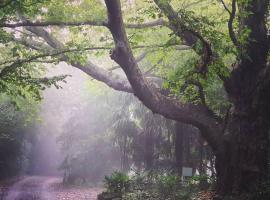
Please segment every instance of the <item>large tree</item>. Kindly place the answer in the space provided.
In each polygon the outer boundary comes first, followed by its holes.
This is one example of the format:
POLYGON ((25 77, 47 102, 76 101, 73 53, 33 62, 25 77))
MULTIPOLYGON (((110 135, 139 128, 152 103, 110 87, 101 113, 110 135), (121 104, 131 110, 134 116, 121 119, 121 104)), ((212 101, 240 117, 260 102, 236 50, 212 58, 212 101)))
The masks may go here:
MULTIPOLYGON (((10 71, 14 71, 23 63, 28 63, 34 60, 46 62, 43 58, 56 57, 83 71, 95 79, 104 83, 116 90, 132 93, 146 106, 154 112, 171 119, 197 127, 204 138, 211 147, 216 157, 217 189, 220 193, 245 192, 252 192, 259 185, 266 181, 267 173, 267 151, 270 113, 269 102, 270 98, 269 87, 269 66, 268 62, 269 40, 267 29, 268 0, 245 0, 219 1, 228 16, 227 21, 228 33, 223 35, 213 27, 213 22, 207 19, 207 16, 198 16, 184 8, 174 10, 175 3, 165 0, 154 0, 155 7, 151 7, 151 12, 161 17, 156 20, 143 23, 124 23, 120 0, 104 0, 107 8, 107 20, 79 19, 74 20, 70 14, 71 21, 66 20, 32 21, 25 17, 23 9, 16 9, 20 20, 12 18, 11 22, 3 18, 0 26, 12 28, 24 27, 30 36, 11 38, 16 42, 38 52, 32 56, 24 59, 20 58, 3 63, 14 63, 6 66, 1 72, 0 76, 5 77, 10 71), (165 27, 173 32, 169 34, 174 37, 162 47, 178 49, 191 49, 196 55, 197 60, 190 61, 190 69, 179 91, 186 90, 190 85, 198 91, 198 101, 184 100, 177 95, 171 95, 168 91, 160 87, 160 77, 152 76, 142 72, 138 64, 147 52, 135 59, 134 54, 135 49, 142 49, 146 46, 131 44, 132 38, 128 31, 130 29, 146 29, 150 27, 165 27), (114 69, 119 67, 125 72, 126 78, 117 73, 98 66, 89 60, 72 53, 85 51, 111 49, 111 46, 70 48, 49 30, 43 27, 48 26, 95 26, 108 28, 113 38, 114 47, 111 51, 111 57, 118 65, 114 69), (230 105, 225 114, 219 114, 210 106, 211 102, 205 93, 205 83, 213 76, 217 77, 224 89, 227 100, 230 105), (224 62, 224 52, 232 52, 234 56, 228 58, 234 62, 224 62), (221 43, 222 37, 227 37, 231 40, 227 44, 221 43), (222 51, 218 49, 223 45, 222 51)), ((13 1, 8 1, 2 6, 9 7, 13 1)), ((185 7, 197 5, 193 2, 185 7)), ((96 2, 94 7, 103 6, 96 2)), ((71 1, 75 7, 77 2, 71 1)), ((23 7, 14 3, 19 8, 23 7)), ((154 47, 159 48, 160 44, 154 47)))

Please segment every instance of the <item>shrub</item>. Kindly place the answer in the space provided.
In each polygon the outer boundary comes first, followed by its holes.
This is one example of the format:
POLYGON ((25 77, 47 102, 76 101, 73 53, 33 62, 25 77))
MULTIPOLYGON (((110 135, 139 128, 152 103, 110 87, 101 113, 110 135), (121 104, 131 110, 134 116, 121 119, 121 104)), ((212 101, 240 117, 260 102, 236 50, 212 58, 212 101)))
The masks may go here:
POLYGON ((179 177, 178 176, 169 174, 170 175, 163 175, 159 176, 158 180, 157 181, 157 190, 160 196, 164 199, 171 197, 174 198, 174 197, 179 189, 181 185, 181 181, 179 177))
POLYGON ((123 173, 119 172, 114 172, 110 175, 112 176, 105 176, 104 183, 105 183, 105 187, 107 190, 109 192, 122 194, 129 191, 130 185, 130 180, 129 176, 123 173))
MULTIPOLYGON (((180 177, 170 172, 158 171, 144 171, 144 172, 136 174, 130 177, 127 175, 119 172, 115 172, 110 176, 105 177, 105 186, 107 190, 103 196, 109 195, 110 197, 115 196, 119 197, 123 200, 137 200, 141 199, 150 200, 186 200, 195 199, 201 189, 199 187, 201 182, 206 182, 209 184, 209 177, 199 176, 192 177, 184 184, 182 183, 180 177)), ((103 200, 107 198, 99 198, 103 200)))

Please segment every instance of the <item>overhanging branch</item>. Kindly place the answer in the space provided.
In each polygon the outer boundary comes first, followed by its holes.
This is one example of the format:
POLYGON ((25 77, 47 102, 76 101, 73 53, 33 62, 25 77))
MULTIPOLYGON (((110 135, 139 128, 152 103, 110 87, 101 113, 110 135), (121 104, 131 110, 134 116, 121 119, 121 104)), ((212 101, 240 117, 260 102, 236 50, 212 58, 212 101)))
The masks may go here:
POLYGON ((200 105, 195 105, 187 103, 185 104, 179 103, 178 100, 169 98, 164 96, 149 84, 147 80, 143 76, 137 64, 128 41, 126 34, 122 17, 120 2, 119 0, 105 0, 108 12, 108 27, 112 34, 114 39, 115 44, 115 48, 112 52, 111 57, 113 60, 119 64, 125 73, 133 89, 134 93, 144 104, 146 106, 155 113, 160 114, 168 118, 186 123, 192 124, 200 129, 203 135, 212 147, 214 151, 218 149, 219 141, 217 134, 221 132, 221 129, 216 120, 215 120, 207 114, 207 110, 204 106, 200 105))
MULTIPOLYGON (((28 20, 24 20, 26 21, 14 23, 0 23, 0 27, 12 28, 21 27, 37 27, 56 26, 100 26, 107 27, 108 25, 109 24, 105 21, 76 21, 72 22, 58 21, 37 21, 33 22, 28 20)), ((138 29, 149 28, 159 26, 167 26, 168 24, 167 22, 160 18, 160 19, 148 22, 135 24, 128 23, 126 24, 125 25, 126 28, 134 29, 138 29)))

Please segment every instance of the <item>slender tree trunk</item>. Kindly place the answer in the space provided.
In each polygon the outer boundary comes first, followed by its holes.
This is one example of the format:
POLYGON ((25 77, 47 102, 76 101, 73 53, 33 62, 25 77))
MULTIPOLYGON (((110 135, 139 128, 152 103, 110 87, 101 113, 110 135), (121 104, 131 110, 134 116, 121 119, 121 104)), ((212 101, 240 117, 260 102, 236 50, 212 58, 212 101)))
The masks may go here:
POLYGON ((184 131, 183 126, 185 126, 181 123, 177 122, 175 125, 175 151, 176 169, 179 176, 182 176, 182 171, 184 159, 184 131))
POLYGON ((199 174, 202 175, 204 174, 203 158, 204 153, 202 152, 204 151, 203 146, 203 140, 200 136, 199 141, 199 149, 198 147, 199 153, 199 174))
POLYGON ((154 161, 154 141, 153 136, 154 132, 153 132, 152 128, 147 128, 146 132, 145 133, 145 156, 144 154, 145 158, 145 168, 146 170, 150 170, 153 169, 154 161))
POLYGON ((128 161, 129 163, 128 158, 128 154, 127 150, 128 148, 127 144, 128 146, 127 142, 128 138, 126 134, 124 137, 124 141, 123 154, 123 159, 122 168, 123 172, 127 173, 125 172, 127 172, 129 168, 128 161))

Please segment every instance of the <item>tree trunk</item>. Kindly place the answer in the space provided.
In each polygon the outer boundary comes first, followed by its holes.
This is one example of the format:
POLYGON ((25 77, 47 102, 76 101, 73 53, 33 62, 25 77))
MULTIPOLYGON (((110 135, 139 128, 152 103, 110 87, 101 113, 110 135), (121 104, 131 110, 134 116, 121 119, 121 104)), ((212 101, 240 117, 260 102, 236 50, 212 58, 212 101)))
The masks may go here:
POLYGON ((206 172, 203 161, 204 157, 204 145, 203 147, 204 142, 203 137, 202 139, 199 135, 200 139, 199 137, 199 149, 198 147, 199 151, 199 173, 201 176, 205 174, 206 174, 206 172))
POLYGON ((239 15, 239 36, 245 30, 249 31, 248 36, 245 42, 240 41, 238 48, 241 53, 238 56, 238 60, 231 73, 229 78, 226 80, 224 85, 229 99, 233 106, 233 110, 228 122, 228 129, 223 136, 222 147, 216 154, 216 161, 217 181, 218 191, 224 194, 233 192, 238 193, 255 193, 256 189, 267 179, 267 152, 270 112, 270 95, 269 91, 270 85, 269 72, 270 74, 270 68, 267 63, 269 48, 269 39, 267 34, 266 19, 269 1, 267 0, 255 1, 257 0, 245 1, 237 1, 240 12, 245 14, 239 15))
POLYGON ((145 168, 146 170, 150 170, 153 169, 154 161, 154 138, 153 140, 154 133, 152 128, 147 128, 145 132, 145 156, 144 154, 145 160, 145 168))
POLYGON ((257 187, 267 179, 267 156, 268 134, 269 126, 263 123, 263 120, 254 113, 247 116, 243 116, 236 113, 232 118, 230 125, 231 134, 229 134, 227 140, 225 138, 223 149, 216 156, 217 187, 218 192, 222 194, 241 193, 250 193, 255 191, 257 187))
POLYGON ((176 169, 179 176, 182 176, 182 172, 184 157, 184 131, 183 126, 185 126, 184 124, 177 122, 175 125, 175 153, 176 169))

